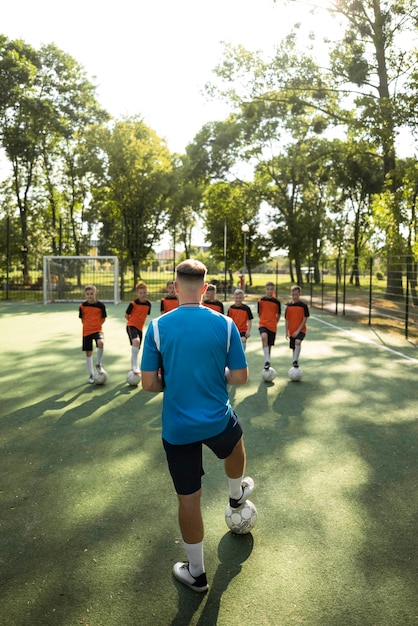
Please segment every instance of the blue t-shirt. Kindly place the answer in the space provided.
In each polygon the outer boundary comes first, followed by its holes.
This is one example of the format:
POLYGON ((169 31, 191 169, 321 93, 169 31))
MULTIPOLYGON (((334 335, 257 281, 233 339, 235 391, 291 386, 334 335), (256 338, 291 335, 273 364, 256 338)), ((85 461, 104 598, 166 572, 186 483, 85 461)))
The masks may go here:
POLYGON ((180 307, 154 320, 149 326, 145 337, 141 365, 141 371, 157 371, 162 364, 165 382, 162 417, 162 437, 171 444, 186 444, 205 439, 220 434, 227 426, 232 409, 230 404, 225 377, 225 367, 232 369, 240 369, 248 367, 240 336, 235 325, 223 315, 205 306, 180 306, 180 307))

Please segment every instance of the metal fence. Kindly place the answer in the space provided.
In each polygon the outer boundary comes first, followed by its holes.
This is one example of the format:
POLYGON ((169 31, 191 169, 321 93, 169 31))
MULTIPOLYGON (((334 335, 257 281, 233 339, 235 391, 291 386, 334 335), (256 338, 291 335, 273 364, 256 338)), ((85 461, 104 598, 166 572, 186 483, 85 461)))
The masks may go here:
MULTIPOLYGON (((418 345, 418 292, 417 288, 418 262, 410 257, 399 257, 396 261, 365 257, 354 263, 352 258, 340 258, 324 259, 316 268, 308 261, 306 267, 302 267, 303 296, 310 306, 336 316, 343 316, 368 325, 398 333, 413 344, 418 345)), ((3 278, 0 294, 0 302, 15 301, 42 302, 42 270, 35 270, 26 281, 15 276, 7 281, 3 278)), ((245 284, 247 299, 256 299, 263 291, 263 286, 267 280, 275 281, 277 294, 283 300, 288 296, 290 283, 296 281, 296 273, 291 274, 284 259, 279 270, 273 266, 257 268, 251 273, 259 279, 256 285, 245 284)), ((150 300, 156 301, 166 293, 166 282, 174 277, 174 260, 165 259, 161 264, 142 265, 140 277, 148 286, 150 300)), ((212 272, 207 276, 210 281, 218 282, 218 297, 224 301, 231 300, 233 291, 242 276, 237 276, 237 281, 227 291, 223 288, 225 276, 223 272, 212 272)), ((119 285, 124 290, 119 299, 128 301, 135 295, 132 272, 127 267, 119 285)))
POLYGON ((311 267, 307 272, 304 290, 305 298, 309 297, 310 305, 336 316, 342 316, 367 325, 402 334, 405 339, 418 346, 418 314, 417 261, 405 256, 386 264, 380 259, 362 259, 357 268, 357 273, 353 274, 353 259, 330 259, 321 268, 319 281, 315 283, 311 267))

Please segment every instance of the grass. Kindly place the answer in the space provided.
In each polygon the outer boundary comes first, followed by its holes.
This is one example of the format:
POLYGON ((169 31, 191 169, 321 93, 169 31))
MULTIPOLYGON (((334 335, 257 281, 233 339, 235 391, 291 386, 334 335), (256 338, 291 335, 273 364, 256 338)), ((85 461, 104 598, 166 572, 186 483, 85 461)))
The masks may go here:
POLYGON ((251 535, 237 538, 229 533, 222 517, 226 502, 226 484, 220 463, 205 451, 202 502, 206 529, 205 560, 211 590, 201 597, 172 580, 171 565, 184 556, 177 524, 176 498, 169 478, 160 439, 161 398, 125 384, 130 354, 122 316, 127 305, 109 305, 104 363, 110 378, 104 388, 86 385, 87 372, 81 350, 81 329, 75 305, 1 305, 2 360, 0 364, 0 472, 1 496, 0 573, 2 623, 17 626, 140 626, 228 626, 237 619, 250 626, 411 626, 418 623, 416 584, 418 573, 418 449, 417 351, 404 340, 313 310, 300 360, 305 373, 301 383, 291 383, 286 376, 291 354, 284 340, 282 321, 272 359, 279 376, 269 385, 259 378, 263 359, 256 330, 248 343, 247 354, 251 373, 249 385, 231 390, 232 402, 243 424, 248 455, 247 468, 257 483, 252 499, 258 508, 259 522, 251 535))

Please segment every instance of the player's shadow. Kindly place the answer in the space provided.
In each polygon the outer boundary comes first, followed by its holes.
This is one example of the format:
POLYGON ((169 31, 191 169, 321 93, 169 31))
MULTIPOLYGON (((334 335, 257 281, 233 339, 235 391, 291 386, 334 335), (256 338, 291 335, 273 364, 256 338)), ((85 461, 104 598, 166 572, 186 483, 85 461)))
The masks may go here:
POLYGON ((170 626, 186 626, 191 623, 193 616, 204 598, 206 598, 206 602, 199 620, 196 622, 196 626, 209 626, 217 624, 222 595, 227 588, 231 580, 241 572, 243 563, 249 558, 253 549, 254 540, 251 533, 243 535, 235 535, 228 531, 219 542, 218 550, 219 564, 209 588, 208 594, 191 594, 190 590, 178 583, 179 591, 178 612, 170 626))

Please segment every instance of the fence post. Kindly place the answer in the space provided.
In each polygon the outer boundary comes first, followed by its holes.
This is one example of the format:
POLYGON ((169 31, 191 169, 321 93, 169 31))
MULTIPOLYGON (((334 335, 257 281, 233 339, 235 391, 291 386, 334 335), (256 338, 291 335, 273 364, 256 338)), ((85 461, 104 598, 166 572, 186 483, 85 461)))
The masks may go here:
POLYGON ((335 308, 335 314, 338 315, 338 306, 339 286, 340 266, 340 257, 338 256, 336 260, 336 287, 335 308))
POLYGON ((372 288, 373 268, 373 259, 374 258, 370 257, 369 264, 369 307, 368 316, 369 314, 368 324, 370 327, 371 323, 372 300, 372 288))
POLYGON ((343 275, 343 315, 345 315, 346 295, 346 270, 347 260, 348 259, 344 258, 343 269, 344 274, 343 275))
POLYGON ((408 340, 409 334, 409 285, 410 273, 409 275, 410 260, 407 256, 406 265, 406 282, 405 305, 405 339, 408 340))
POLYGON ((120 266, 120 301, 123 302, 124 295, 125 277, 125 252, 124 248, 125 236, 125 220, 123 217, 121 225, 121 244, 120 261, 121 259, 120 266))
POLYGON ((9 300, 9 290, 10 270, 10 260, 11 262, 10 255, 10 216, 7 216, 7 222, 6 245, 6 300, 9 300))

